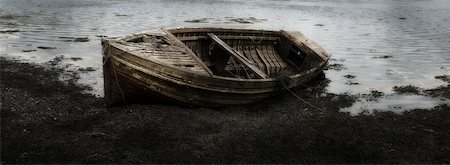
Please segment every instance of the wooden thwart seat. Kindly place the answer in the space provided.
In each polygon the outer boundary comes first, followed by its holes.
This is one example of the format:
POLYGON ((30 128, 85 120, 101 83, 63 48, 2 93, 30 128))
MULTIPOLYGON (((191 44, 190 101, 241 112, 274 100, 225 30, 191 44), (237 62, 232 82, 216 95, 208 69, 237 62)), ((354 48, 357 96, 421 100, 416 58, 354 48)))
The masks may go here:
POLYGON ((243 55, 238 52, 231 47, 214 34, 212 33, 208 33, 208 35, 212 40, 214 42, 218 45, 228 54, 232 56, 237 60, 255 73, 261 78, 268 78, 270 77, 254 65, 252 64, 253 62, 251 61, 243 55))
POLYGON ((167 38, 175 42, 177 45, 178 46, 184 49, 185 49, 186 52, 210 75, 208 76, 213 76, 213 73, 203 62, 193 51, 180 40, 174 35, 170 32, 164 28, 161 28, 161 30, 167 34, 167 38))

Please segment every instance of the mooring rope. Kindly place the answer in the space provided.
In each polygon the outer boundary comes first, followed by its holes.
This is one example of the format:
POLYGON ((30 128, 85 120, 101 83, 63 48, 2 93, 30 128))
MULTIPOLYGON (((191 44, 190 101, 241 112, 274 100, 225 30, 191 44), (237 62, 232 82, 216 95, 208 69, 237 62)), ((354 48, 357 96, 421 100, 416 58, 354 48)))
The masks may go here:
MULTIPOLYGON (((127 110, 129 111, 127 112, 134 112, 132 108, 131 108, 127 102, 123 91, 120 85, 117 74, 116 68, 114 64, 112 63, 111 63, 113 71, 114 71, 114 75, 116 82, 116 84, 120 92, 125 105, 127 110)), ((144 124, 144 122, 142 118, 139 113, 136 113, 137 116, 142 125, 144 124)), ((107 53, 108 55, 105 61, 104 66, 106 62, 106 60, 109 60, 111 56, 110 53, 107 53)))
POLYGON ((114 73, 117 86, 120 92, 125 105, 126 105, 127 108, 130 112, 134 112, 133 111, 129 106, 125 98, 125 96, 122 89, 121 88, 119 83, 117 74, 116 69, 114 64, 112 64, 114 73))
POLYGON ((311 107, 322 112, 326 111, 325 110, 318 107, 310 103, 303 99, 299 96, 296 94, 291 90, 282 82, 280 80, 280 82, 285 88, 287 90, 295 97, 311 107))
MULTIPOLYGON (((111 63, 114 74, 115 80, 116 80, 116 84, 120 92, 125 105, 129 112, 133 112, 133 111, 130 107, 127 102, 123 91, 121 87, 120 86, 119 82, 115 65, 112 63, 111 63)), ((103 62, 103 66, 105 66, 108 60, 110 60, 111 56, 112 56, 110 50, 111 52, 111 47, 109 44, 108 46, 103 48, 103 53, 105 54, 105 58, 103 62), (105 52, 105 50, 107 51, 109 52, 105 52)), ((109 76, 108 74, 107 76, 109 76)))

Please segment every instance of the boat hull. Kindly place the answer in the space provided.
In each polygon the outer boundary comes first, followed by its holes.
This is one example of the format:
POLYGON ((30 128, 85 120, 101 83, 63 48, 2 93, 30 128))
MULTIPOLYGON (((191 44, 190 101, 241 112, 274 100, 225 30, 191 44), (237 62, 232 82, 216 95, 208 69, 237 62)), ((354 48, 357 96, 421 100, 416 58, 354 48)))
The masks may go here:
POLYGON ((323 61, 316 67, 308 69, 301 73, 287 76, 283 78, 251 79, 239 79, 213 75, 212 76, 192 73, 188 71, 172 67, 150 60, 144 60, 122 49, 113 42, 103 41, 105 93, 105 99, 109 105, 115 105, 123 103, 141 102, 160 103, 161 101, 174 103, 186 106, 219 107, 257 102, 273 96, 286 89, 294 87, 313 79, 316 75, 322 71, 328 61, 323 61))

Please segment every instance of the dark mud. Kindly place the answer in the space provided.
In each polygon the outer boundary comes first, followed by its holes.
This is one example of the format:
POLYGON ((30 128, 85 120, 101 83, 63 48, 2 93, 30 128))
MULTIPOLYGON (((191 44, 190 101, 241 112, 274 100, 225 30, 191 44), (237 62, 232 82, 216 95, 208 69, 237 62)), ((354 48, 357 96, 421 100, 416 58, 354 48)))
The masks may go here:
MULTIPOLYGON (((292 91, 310 103, 324 110, 318 111, 306 105, 293 96, 288 94, 278 96, 255 104, 217 109, 195 108, 185 108, 169 105, 141 105, 137 104, 121 107, 106 108, 102 100, 82 92, 89 88, 76 84, 76 76, 63 82, 59 81, 58 77, 66 72, 49 63, 42 66, 1 59, 1 163, 8 163, 450 163, 450 108, 445 104, 430 110, 413 110, 400 115, 389 112, 377 112, 371 115, 352 116, 347 113, 338 112, 340 108, 350 106, 358 97, 349 95, 338 95, 326 92, 325 87, 330 81, 326 79, 318 80, 292 91)), ((425 92, 448 97, 448 86, 425 92)), ((373 91, 374 97, 382 97, 382 92, 373 91)))
MULTIPOLYGON (((424 90, 423 92, 428 95, 436 97, 441 97, 450 98, 450 84, 446 85, 448 86, 443 86, 433 89, 424 90)), ((434 78, 439 79, 448 83, 450 83, 450 75, 443 75, 441 76, 437 76, 434 78)))
POLYGON ((436 76, 435 79, 438 79, 443 81, 446 82, 450 83, 450 76, 448 75, 442 75, 440 76, 436 76))
POLYGON ((420 90, 419 88, 411 85, 406 85, 408 86, 395 86, 393 87, 393 91, 394 91, 399 94, 408 94, 406 93, 413 94, 419 94, 420 90))
POLYGON ((333 64, 331 64, 326 67, 325 70, 334 70, 339 71, 347 69, 343 64, 335 63, 333 64))

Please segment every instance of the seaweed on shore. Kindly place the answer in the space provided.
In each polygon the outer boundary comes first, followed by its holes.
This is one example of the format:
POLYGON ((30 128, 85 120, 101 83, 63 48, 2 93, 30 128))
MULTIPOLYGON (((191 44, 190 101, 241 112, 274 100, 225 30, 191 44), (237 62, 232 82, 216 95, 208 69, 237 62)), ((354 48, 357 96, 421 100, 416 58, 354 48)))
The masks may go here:
MULTIPOLYGON (((0 57, 1 85, 1 154, 1 163, 65 163, 82 164, 106 163, 110 164, 177 163, 402 163, 449 163, 450 143, 450 109, 447 104, 436 107, 428 111, 420 110, 413 110, 400 115, 390 112, 377 112, 372 115, 353 116, 339 112, 339 108, 351 106, 358 97, 354 95, 326 93, 326 87, 330 80, 322 78, 290 90, 311 104, 321 107, 325 111, 318 111, 306 105, 291 94, 282 94, 259 103, 218 109, 196 108, 185 108, 172 105, 158 104, 143 105, 139 104, 131 104, 127 106, 106 108, 101 99, 82 92, 86 87, 81 85, 61 82, 58 77, 65 72, 56 67, 31 64, 8 60, 0 57)), ((448 87, 429 92, 449 92, 448 87)), ((377 97, 381 92, 373 92, 377 97)))

